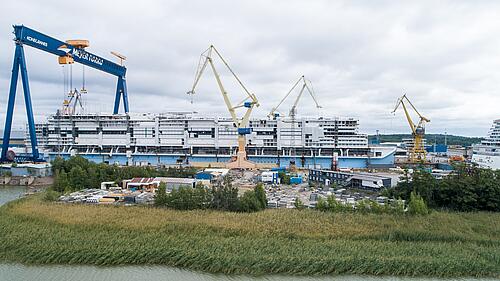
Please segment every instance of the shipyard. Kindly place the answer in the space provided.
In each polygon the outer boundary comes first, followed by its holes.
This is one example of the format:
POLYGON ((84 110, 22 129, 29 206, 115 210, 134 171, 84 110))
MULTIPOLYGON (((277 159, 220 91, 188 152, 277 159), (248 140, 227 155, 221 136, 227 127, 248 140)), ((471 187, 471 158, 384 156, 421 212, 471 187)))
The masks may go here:
POLYGON ((0 20, 0 176, 0 280, 344 280, 355 281, 370 278, 420 281, 454 279, 481 281, 500 278, 500 125, 497 89, 500 54, 492 44, 499 40, 485 35, 496 32, 496 17, 485 3, 385 3, 312 1, 230 3, 226 1, 175 3, 152 0, 137 5, 127 1, 111 5, 92 0, 79 10, 79 20, 55 3, 37 4, 31 0, 23 0, 22 11, 43 11, 45 21, 17 14, 10 3, 0 20))

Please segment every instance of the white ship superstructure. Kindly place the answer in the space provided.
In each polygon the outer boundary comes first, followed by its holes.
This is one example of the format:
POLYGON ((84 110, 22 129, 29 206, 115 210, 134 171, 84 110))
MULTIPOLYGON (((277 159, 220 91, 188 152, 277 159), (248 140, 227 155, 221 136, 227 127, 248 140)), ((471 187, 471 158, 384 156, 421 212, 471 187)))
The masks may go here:
MULTIPOLYGON (((237 130, 230 118, 216 117, 209 117, 188 113, 166 113, 164 114, 129 114, 125 115, 99 114, 78 114, 74 115, 56 114, 49 117, 46 123, 37 124, 36 129, 40 147, 49 160, 58 155, 62 156, 80 154, 95 161, 116 162, 133 165, 139 162, 146 162, 150 164, 173 164, 183 162, 224 162, 237 152, 237 130)), ((362 162, 351 164, 359 166, 379 165, 393 165, 393 148, 369 148, 367 135, 358 133, 359 121, 355 118, 321 118, 298 118, 293 122, 288 118, 266 119, 251 119, 249 126, 253 132, 247 136, 247 151, 249 159, 257 163, 268 164, 287 165, 292 158, 297 158, 297 166, 308 166, 313 165, 330 166, 334 155, 338 155, 340 164, 356 159, 362 162)))
POLYGON ((480 144, 473 147, 473 152, 472 161, 478 164, 479 166, 494 169, 500 169, 500 119, 496 119, 498 120, 494 120, 493 124, 489 131, 487 136, 480 144))

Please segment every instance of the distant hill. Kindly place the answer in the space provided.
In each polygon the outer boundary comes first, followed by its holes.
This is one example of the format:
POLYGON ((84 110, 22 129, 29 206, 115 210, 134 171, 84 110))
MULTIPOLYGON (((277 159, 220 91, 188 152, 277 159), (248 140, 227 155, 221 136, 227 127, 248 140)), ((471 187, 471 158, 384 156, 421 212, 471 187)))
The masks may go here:
MULTIPOLYGON (((451 135, 446 135, 447 143, 449 145, 455 145, 470 146, 473 144, 480 143, 483 138, 477 137, 470 137, 451 135)), ((409 134, 389 134, 385 135, 380 135, 380 142, 401 142, 403 138, 409 138, 412 136, 409 134)), ((444 144, 445 140, 445 134, 426 134, 425 138, 426 138, 428 144, 434 144, 435 141, 438 144, 444 144)), ((376 139, 376 135, 369 135, 369 142, 372 143, 376 139)))

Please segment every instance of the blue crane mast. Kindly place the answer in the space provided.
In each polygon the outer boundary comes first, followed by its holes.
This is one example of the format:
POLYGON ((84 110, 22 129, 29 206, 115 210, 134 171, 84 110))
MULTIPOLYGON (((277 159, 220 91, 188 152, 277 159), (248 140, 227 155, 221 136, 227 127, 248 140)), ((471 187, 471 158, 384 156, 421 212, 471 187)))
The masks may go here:
POLYGON ((126 71, 125 67, 86 51, 82 48, 65 42, 59 40, 22 25, 14 25, 14 35, 15 49, 6 118, 0 162, 15 160, 10 158, 8 154, 13 114, 19 71, 20 69, 23 88, 32 150, 32 154, 29 160, 36 162, 44 161, 39 154, 35 128, 33 112, 24 49, 24 45, 33 47, 40 50, 50 53, 59 57, 59 64, 68 64, 76 62, 96 69, 113 75, 118 77, 113 113, 117 115, 120 105, 120 100, 123 99, 123 104, 125 113, 129 113, 129 108, 127 90, 125 77, 126 71))

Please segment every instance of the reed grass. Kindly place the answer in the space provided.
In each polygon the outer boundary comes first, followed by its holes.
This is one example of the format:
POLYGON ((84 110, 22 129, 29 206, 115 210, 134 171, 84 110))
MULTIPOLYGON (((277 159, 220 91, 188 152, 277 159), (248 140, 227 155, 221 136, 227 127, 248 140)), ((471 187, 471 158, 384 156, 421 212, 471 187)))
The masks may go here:
POLYGON ((10 203, 0 208, 0 260, 30 264, 87 264, 98 265, 159 264, 217 273, 258 274, 274 273, 303 275, 336 274, 359 274, 449 277, 468 276, 481 276, 500 277, 500 213, 458 213, 434 212, 427 216, 401 216, 384 214, 330 213, 305 210, 270 210, 254 213, 236 213, 205 210, 182 211, 145 207, 71 205, 45 202, 39 197, 32 197, 10 203))

